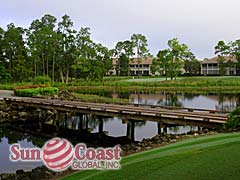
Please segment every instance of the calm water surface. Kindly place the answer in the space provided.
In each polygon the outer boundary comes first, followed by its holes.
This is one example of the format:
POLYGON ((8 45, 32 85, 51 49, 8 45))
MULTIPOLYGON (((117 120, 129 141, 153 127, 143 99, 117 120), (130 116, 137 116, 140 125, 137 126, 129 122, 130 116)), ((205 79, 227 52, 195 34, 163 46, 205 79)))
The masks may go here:
MULTIPOLYGON (((235 95, 213 94, 205 95, 201 94, 197 95, 190 94, 168 93, 164 92, 156 93, 148 93, 144 92, 142 93, 109 93, 105 94, 106 97, 121 98, 128 98, 129 102, 139 104, 160 105, 175 106, 184 107, 199 108, 217 110, 232 110, 240 104, 240 95, 236 94, 235 95)), ((19 135, 2 128, 0 128, 0 173, 7 172, 14 172, 18 169, 30 170, 42 164, 43 163, 33 163, 11 162, 9 159, 9 148, 10 144, 16 143, 20 143, 22 147, 36 147, 38 143, 25 135, 19 139, 19 135)), ((104 118, 104 129, 108 134, 108 135, 117 137, 126 135, 127 124, 123 124, 121 119, 116 117, 112 118, 104 118)), ((157 122, 137 122, 135 128, 135 139, 140 141, 144 138, 149 138, 155 136, 157 133, 157 122)), ((168 128, 168 133, 184 133, 196 129, 196 127, 184 126, 178 126, 180 127, 168 128)), ((78 125, 79 117, 72 117, 68 119, 69 127, 76 129, 78 129, 78 125)), ((89 127, 93 132, 98 132, 98 121, 90 120, 89 127)))
POLYGON ((27 171, 39 166, 43 164, 40 162, 27 162, 29 163, 23 162, 13 162, 9 160, 10 153, 9 152, 9 148, 11 144, 15 143, 19 143, 21 146, 22 147, 26 148, 29 147, 31 148, 36 147, 32 142, 26 139, 19 141, 13 142, 9 142, 8 138, 7 137, 4 137, 0 138, 0 174, 8 172, 8 173, 13 172, 14 172, 17 170, 22 169, 27 171))
MULTIPOLYGON (((137 104, 158 105, 176 106, 183 107, 203 109, 220 110, 225 110, 229 111, 234 110, 236 106, 240 105, 240 95, 236 94, 237 95, 221 94, 211 94, 205 95, 197 94, 199 95, 194 94, 170 93, 163 92, 157 93, 148 93, 144 92, 142 93, 106 93, 104 94, 106 97, 121 98, 128 98, 129 102, 137 104)), ((117 117, 112 118, 104 118, 104 131, 107 131, 108 135, 113 136, 125 136, 126 134, 127 125, 122 123, 121 119, 117 117)), ((135 132, 135 140, 141 141, 144 138, 149 138, 155 136, 157 133, 157 123, 148 121, 144 122, 136 123, 135 132)), ((168 133, 183 133, 187 132, 191 130, 196 130, 198 127, 184 126, 179 126, 172 128, 168 128, 168 133)), ((98 132, 98 126, 97 122, 92 121, 92 124, 89 126, 92 130, 92 132, 98 132)), ((69 120, 71 124, 71 121, 76 121, 79 119, 74 118, 69 120)), ((76 124, 78 122, 72 122, 76 124)))

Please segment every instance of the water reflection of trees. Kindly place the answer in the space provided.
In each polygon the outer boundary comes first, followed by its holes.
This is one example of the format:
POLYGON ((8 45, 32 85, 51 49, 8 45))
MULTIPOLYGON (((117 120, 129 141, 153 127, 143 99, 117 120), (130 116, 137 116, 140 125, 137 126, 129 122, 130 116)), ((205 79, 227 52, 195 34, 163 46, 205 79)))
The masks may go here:
POLYGON ((223 110, 230 111, 236 108, 236 106, 239 106, 240 100, 240 96, 235 94, 219 94, 217 95, 218 99, 218 104, 216 105, 216 109, 219 110, 223 110))
MULTIPOLYGON (((90 131, 97 128, 98 127, 99 132, 101 133, 100 131, 103 131, 103 128, 104 124, 109 122, 110 121, 114 121, 114 118, 102 117, 97 116, 89 114, 83 114, 81 115, 76 115, 69 118, 65 121, 66 125, 67 128, 76 130, 81 129, 86 129, 90 131)), ((136 120, 129 120, 127 124, 127 129, 126 136, 134 140, 135 134, 135 128, 138 127, 142 127, 146 125, 146 121, 136 120)))
POLYGON ((91 131, 97 127, 100 126, 102 126, 102 124, 106 123, 111 120, 113 120, 114 119, 103 117, 104 118, 93 115, 89 114, 79 114, 70 117, 66 119, 62 125, 70 129, 78 130, 81 129, 86 129, 90 131, 91 131))
POLYGON ((175 126, 173 127, 168 127, 168 129, 176 133, 179 131, 180 127, 181 126, 175 126))
POLYGON ((17 132, 17 131, 11 129, 6 126, 2 126, 1 128, 0 126, 0 143, 2 139, 2 138, 6 138, 8 139, 8 143, 11 144, 18 143, 20 141, 26 140, 28 142, 33 142, 31 143, 35 146, 42 147, 44 143, 46 140, 47 139, 39 138, 38 138, 34 136, 30 135, 26 133, 17 132))
POLYGON ((128 124, 127 122, 127 127, 126 136, 132 140, 134 141, 135 139, 135 128, 138 127, 142 127, 146 125, 146 121, 136 120, 129 120, 128 124))
POLYGON ((185 93, 184 95, 184 99, 188 100, 192 100, 197 97, 201 95, 197 94, 185 93))
POLYGON ((157 103, 157 105, 168 106, 174 106, 181 107, 183 106, 182 101, 181 103, 178 99, 178 95, 175 93, 165 93, 165 98, 163 99, 159 99, 157 103))

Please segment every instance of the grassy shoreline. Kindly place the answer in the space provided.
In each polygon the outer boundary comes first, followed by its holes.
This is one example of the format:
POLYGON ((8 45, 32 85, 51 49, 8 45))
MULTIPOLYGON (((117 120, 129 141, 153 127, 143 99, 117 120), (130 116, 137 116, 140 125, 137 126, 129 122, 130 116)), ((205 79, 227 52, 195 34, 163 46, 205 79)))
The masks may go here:
POLYGON ((235 94, 240 93, 240 86, 225 86, 205 87, 154 87, 134 86, 123 87, 103 86, 61 86, 58 88, 75 92, 76 91, 84 92, 95 91, 99 92, 103 91, 110 92, 114 92, 112 91, 119 92, 138 91, 148 91, 152 92, 159 91, 180 92, 200 93, 218 93, 235 94))
MULTIPOLYGON (((79 82, 72 82, 68 84, 60 83, 61 82, 50 83, 51 86, 66 90, 72 91, 79 90, 85 91, 89 90, 94 91, 170 91, 187 92, 200 93, 204 92, 211 93, 240 93, 240 77, 236 76, 213 76, 215 77, 209 76, 211 77, 181 77, 176 80, 170 81, 171 80, 166 81, 164 77, 138 77, 133 79, 132 77, 106 77, 102 82, 96 81, 91 81, 79 80, 79 82)), ((26 82, 18 83, 0 84, 0 89, 10 90, 14 90, 18 86, 23 86, 32 85, 32 83, 26 82)))
POLYGON ((85 94, 73 93, 71 94, 80 100, 83 101, 94 102, 109 103, 129 103, 129 99, 117 98, 112 98, 104 97, 96 95, 90 94, 85 94))

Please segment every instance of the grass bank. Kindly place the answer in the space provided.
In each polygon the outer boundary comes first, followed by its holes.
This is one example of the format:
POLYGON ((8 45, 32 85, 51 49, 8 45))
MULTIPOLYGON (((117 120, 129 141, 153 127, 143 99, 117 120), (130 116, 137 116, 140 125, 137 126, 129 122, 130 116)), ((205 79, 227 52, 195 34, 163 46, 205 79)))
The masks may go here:
MULTIPOLYGON (((177 79, 172 81, 168 80, 166 81, 164 77, 135 77, 133 80, 133 77, 105 77, 103 81, 90 81, 80 80, 66 84, 57 82, 50 84, 51 86, 61 88, 59 89, 76 90, 83 90, 102 91, 100 90, 109 91, 126 91, 133 90, 142 91, 168 91, 191 92, 199 92, 228 93, 240 93, 240 76, 218 76, 204 77, 180 77, 177 79)), ((11 83, 9 84, 1 84, 0 89, 8 89, 12 90, 19 86, 27 85, 31 85, 31 83, 11 83)))
POLYGON ((190 139, 166 146, 124 157, 121 162, 122 167, 120 170, 106 171, 98 171, 94 170, 90 171, 84 171, 78 172, 62 179, 64 180, 87 179, 101 180, 120 179, 120 180, 135 179, 149 180, 150 179, 184 179, 182 180, 190 179, 239 179, 240 173, 240 133, 232 133, 230 134, 222 134, 190 139))
POLYGON ((96 95, 90 94, 86 94, 72 93, 73 96, 74 94, 74 96, 82 101, 93 102, 111 103, 129 103, 129 100, 128 99, 116 98, 112 98, 104 97, 96 95))
POLYGON ((140 86, 145 87, 206 87, 227 86, 231 86, 233 87, 240 86, 240 76, 216 76, 212 77, 179 77, 178 79, 174 80, 164 80, 166 79, 159 77, 161 78, 155 77, 156 78, 151 77, 137 78, 132 79, 132 77, 128 77, 128 79, 118 78, 120 77, 110 78, 112 79, 107 78, 100 82, 90 81, 82 81, 70 83, 69 85, 76 86, 102 86, 123 87, 127 87, 129 86, 136 87, 140 86))
POLYGON ((161 77, 157 77, 153 78, 154 77, 134 78, 130 77, 124 79, 123 77, 119 78, 115 77, 116 78, 107 78, 102 82, 92 82, 94 81, 86 82, 88 81, 72 83, 68 85, 56 84, 55 85, 72 91, 76 90, 81 91, 79 90, 86 91, 90 90, 93 91, 174 91, 183 92, 202 93, 206 92, 211 93, 240 93, 240 77, 234 76, 216 76, 214 77, 181 77, 176 80, 171 81, 161 77))

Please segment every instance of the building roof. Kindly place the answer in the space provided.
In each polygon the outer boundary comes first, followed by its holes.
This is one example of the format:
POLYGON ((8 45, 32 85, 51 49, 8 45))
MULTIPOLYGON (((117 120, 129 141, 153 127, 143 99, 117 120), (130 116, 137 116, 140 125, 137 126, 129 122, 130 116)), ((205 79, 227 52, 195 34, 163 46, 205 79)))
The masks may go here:
MULTIPOLYGON (((215 57, 214 57, 210 59, 205 59, 200 63, 203 64, 209 64, 212 63, 210 64, 214 63, 212 64, 217 63, 218 63, 218 58, 220 57, 217 56, 215 57)), ((237 61, 237 59, 233 56, 223 56, 224 60, 224 63, 228 62, 229 60, 236 63, 237 61)))
MULTIPOLYGON (((140 64, 152 64, 153 58, 149 57, 145 57, 147 58, 140 58, 139 63, 140 64)), ((138 64, 138 59, 136 58, 131 58, 129 64, 138 64)))
MULTIPOLYGON (((153 59, 154 58, 148 57, 144 58, 140 58, 139 64, 150 64, 151 66, 153 59)), ((138 59, 136 58, 130 58, 129 64, 134 64, 132 65, 137 64, 138 64, 138 59)), ((113 58, 115 59, 112 59, 112 64, 115 65, 117 64, 117 59, 113 58)))

